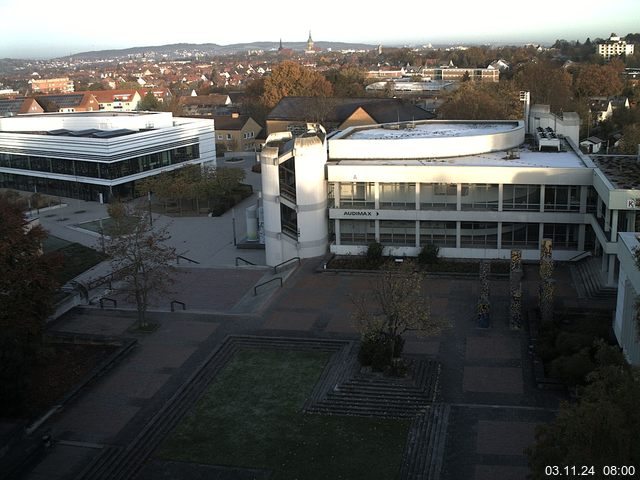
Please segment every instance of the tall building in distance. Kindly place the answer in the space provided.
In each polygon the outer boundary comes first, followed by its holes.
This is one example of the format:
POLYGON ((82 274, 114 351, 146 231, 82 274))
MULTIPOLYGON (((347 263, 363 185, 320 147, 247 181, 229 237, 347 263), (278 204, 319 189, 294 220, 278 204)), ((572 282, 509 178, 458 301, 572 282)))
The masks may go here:
POLYGON ((38 93, 42 94, 53 93, 70 93, 74 92, 74 82, 67 77, 60 77, 62 78, 42 79, 34 79, 30 81, 32 94, 38 93))
POLYGON ((633 55, 634 51, 634 45, 627 42, 614 33, 612 33, 609 39, 603 42, 598 44, 598 54, 608 59, 622 55, 633 55))
POLYGON ((311 53, 315 53, 314 46, 314 42, 312 38, 311 31, 309 31, 309 34, 307 42, 307 47, 305 53, 309 54, 311 53))

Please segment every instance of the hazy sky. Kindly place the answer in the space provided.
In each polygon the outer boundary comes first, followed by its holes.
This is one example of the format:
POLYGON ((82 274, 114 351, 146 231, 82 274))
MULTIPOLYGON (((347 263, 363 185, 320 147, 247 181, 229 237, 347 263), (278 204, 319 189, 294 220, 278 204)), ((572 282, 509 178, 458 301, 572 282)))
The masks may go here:
POLYGON ((640 31, 640 0, 620 0, 609 2, 601 0, 545 0, 533 1, 505 0, 444 1, 438 0, 390 0, 297 2, 278 0, 245 0, 240 2, 202 1, 179 2, 124 0, 112 0, 93 2, 73 0, 0 0, 0 58, 50 58, 84 51, 186 42, 225 44, 258 41, 306 41, 310 29, 315 40, 358 42, 388 45, 463 42, 508 43, 549 43, 558 38, 572 40, 610 36, 611 31, 622 35, 640 31))

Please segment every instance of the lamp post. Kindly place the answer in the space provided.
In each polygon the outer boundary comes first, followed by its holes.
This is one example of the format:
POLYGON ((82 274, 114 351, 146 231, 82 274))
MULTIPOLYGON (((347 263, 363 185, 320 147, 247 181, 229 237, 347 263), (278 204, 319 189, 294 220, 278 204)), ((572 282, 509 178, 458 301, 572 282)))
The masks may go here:
POLYGON ((153 224, 153 220, 151 206, 151 191, 148 191, 148 201, 149 217, 150 225, 152 228, 153 224))

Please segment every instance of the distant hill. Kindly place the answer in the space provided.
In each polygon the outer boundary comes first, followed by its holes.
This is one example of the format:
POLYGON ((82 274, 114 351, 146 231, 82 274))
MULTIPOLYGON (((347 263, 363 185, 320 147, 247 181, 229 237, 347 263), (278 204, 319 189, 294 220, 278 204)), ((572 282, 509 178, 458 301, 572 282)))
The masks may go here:
MULTIPOLYGON (((213 43, 197 44, 183 43, 155 46, 134 47, 125 49, 117 49, 83 52, 60 58, 65 59, 72 58, 78 60, 95 60, 109 58, 120 58, 132 56, 167 56, 171 58, 192 56, 196 54, 205 55, 219 55, 232 54, 255 50, 262 50, 266 51, 277 50, 280 42, 252 42, 226 45, 220 45, 213 43)), ((324 50, 371 50, 378 46, 358 43, 334 42, 317 41, 313 43, 318 48, 324 50)), ((283 42, 284 48, 301 51, 306 49, 306 42, 283 42)))

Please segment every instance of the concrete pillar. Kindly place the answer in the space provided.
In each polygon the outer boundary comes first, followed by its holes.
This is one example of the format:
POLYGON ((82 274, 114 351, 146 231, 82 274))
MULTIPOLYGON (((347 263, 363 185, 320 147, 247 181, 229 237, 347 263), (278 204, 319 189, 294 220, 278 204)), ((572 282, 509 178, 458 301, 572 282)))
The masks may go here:
POLYGON ((585 247, 586 229, 586 225, 582 224, 581 223, 578 227, 578 250, 580 251, 584 251, 585 247))
MULTIPOLYGON (((503 201, 504 197, 503 184, 499 184, 498 187, 498 211, 501 212, 503 211, 503 201)), ((498 243, 500 246, 500 240, 499 238, 498 243)), ((501 227, 501 225, 499 225, 499 230, 501 227)))
POLYGON ((418 182, 416 182, 415 195, 415 210, 420 210, 420 193, 421 187, 420 189, 421 184, 418 182))
POLYGON ((457 194, 456 209, 457 211, 461 211, 462 210, 461 206, 462 188, 462 184, 458 183, 457 186, 457 194))
POLYGON ((341 183, 339 182, 335 182, 333 183, 334 187, 334 191, 333 189, 334 195, 334 200, 335 208, 340 208, 340 192, 341 188, 340 187, 341 183))
POLYGON ((586 213, 587 209, 588 186, 581 186, 580 189, 580 208, 579 212, 583 214, 586 213))
POLYGON ((544 237, 544 223, 540 223, 539 226, 539 231, 538 246, 538 250, 540 250, 542 246, 542 241, 544 237))
POLYGON ((543 184, 544 185, 540 185, 540 207, 539 211, 542 212, 544 212, 545 197, 545 185, 543 184))
POLYGON ((458 221, 456 223, 456 248, 461 248, 461 223, 462 222, 458 221))
POLYGON ((337 246, 341 245, 341 243, 340 239, 341 233, 341 222, 339 219, 335 219, 334 222, 335 246, 336 244, 337 246))
MULTIPOLYGON (((497 248, 499 251, 502 247, 502 238, 501 240, 502 234, 502 222, 498 222, 497 227, 497 248)), ((500 206, 501 204, 501 200, 499 204, 500 206)), ((500 192, 502 191, 500 188, 500 192)))
POLYGON ((617 238, 618 224, 618 214, 619 216, 618 210, 614 210, 612 211, 611 220, 611 240, 612 242, 616 242, 617 238))
POLYGON ((418 220, 415 221, 416 241, 416 247, 420 248, 421 247, 420 234, 420 221, 418 220))
POLYGON ((607 285, 610 286, 615 286, 615 263, 617 259, 616 255, 608 255, 609 259, 608 273, 607 280, 607 285))
POLYGON ((636 216, 636 212, 634 211, 627 211, 626 214, 627 219, 626 226, 626 231, 629 232, 634 232, 635 230, 636 216))
MULTIPOLYGON (((376 242, 380 243, 380 222, 379 220, 375 220, 375 238, 376 242)), ((378 202, 377 198, 376 201, 377 202, 378 202)))
MULTIPOLYGON (((374 207, 377 211, 380 207, 380 202, 379 197, 380 199, 379 188, 379 182, 375 182, 374 185, 374 207)), ((365 182, 365 191, 367 187, 365 182)))

